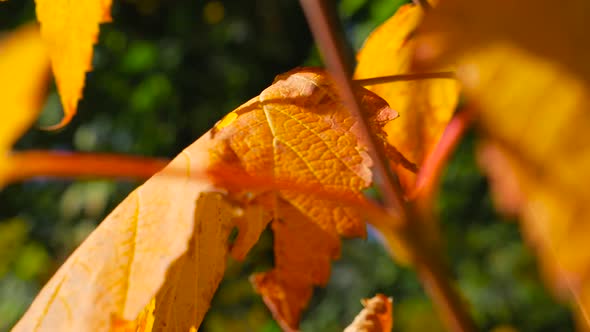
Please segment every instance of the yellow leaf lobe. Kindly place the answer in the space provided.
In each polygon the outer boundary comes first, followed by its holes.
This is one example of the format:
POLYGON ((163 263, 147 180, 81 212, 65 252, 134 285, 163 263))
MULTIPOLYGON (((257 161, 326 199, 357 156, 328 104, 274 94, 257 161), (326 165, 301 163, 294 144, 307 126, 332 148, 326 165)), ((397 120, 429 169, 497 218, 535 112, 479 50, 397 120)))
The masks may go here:
POLYGON ((82 96, 86 73, 92 69, 92 64, 93 47, 98 38, 100 23, 110 22, 110 11, 112 0, 36 0, 36 11, 38 20, 41 25, 41 34, 46 46, 51 60, 51 64, 60 94, 64 112, 64 118, 57 124, 49 128, 57 129, 69 123, 76 112, 78 103, 82 96))

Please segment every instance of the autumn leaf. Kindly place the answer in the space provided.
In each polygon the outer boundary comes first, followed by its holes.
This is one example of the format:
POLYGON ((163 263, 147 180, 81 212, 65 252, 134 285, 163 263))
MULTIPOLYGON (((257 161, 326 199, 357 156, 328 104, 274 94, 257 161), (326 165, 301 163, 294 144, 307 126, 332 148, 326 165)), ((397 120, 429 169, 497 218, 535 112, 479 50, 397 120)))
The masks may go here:
POLYGON ((468 50, 475 50, 497 42, 507 41, 551 61, 560 63, 566 70, 587 82, 590 77, 590 65, 587 60, 590 52, 585 31, 590 17, 590 2, 582 0, 568 1, 567 5, 559 5, 550 0, 524 0, 518 1, 502 0, 498 1, 490 0, 467 1, 461 0, 444 0, 425 22, 423 28, 430 33, 421 37, 421 44, 416 56, 425 61, 447 62, 455 56, 462 54, 468 50))
MULTIPOLYGON (((387 101, 391 108, 398 112, 401 116, 395 121, 387 122, 383 128, 388 142, 395 147, 411 162, 419 166, 423 163, 426 156, 431 152, 438 142, 456 107, 459 93, 459 85, 455 80, 446 78, 388 83, 369 86, 368 89, 374 92, 387 101)), ((406 74, 412 71, 412 57, 416 46, 414 33, 423 19, 423 10, 418 6, 408 4, 399 8, 393 16, 372 32, 357 55, 358 63, 355 74, 355 79, 365 79, 384 76, 406 74)), ((403 185, 407 192, 411 190, 416 180, 416 174, 398 165, 397 172, 403 185)))
MULTIPOLYGON (((293 190, 244 190, 220 187, 225 178, 245 173, 275 179, 287 178, 295 184, 302 183, 360 198, 361 192, 371 181, 370 164, 363 142, 355 135, 358 123, 347 113, 332 83, 321 70, 303 68, 278 76, 276 82, 258 96, 226 116, 210 131, 177 156, 167 167, 129 195, 100 225, 63 265, 43 289, 16 327, 15 331, 48 330, 83 330, 144 328, 152 324, 155 329, 197 329, 223 274, 227 253, 231 251, 235 258, 243 258, 269 221, 275 234, 275 269, 253 277, 255 285, 284 329, 296 329, 301 312, 306 307, 314 285, 323 285, 328 280, 330 261, 339 255, 339 236, 365 236, 365 227, 357 211, 350 206, 293 190), (227 241, 232 227, 238 227, 239 232, 232 249, 227 241), (213 170, 232 168, 237 172, 221 174, 213 170)), ((383 100, 360 87, 357 91, 366 111, 373 118, 392 117, 396 115, 383 100)))
POLYGON ((31 126, 41 111, 48 85, 51 52, 47 52, 37 24, 27 24, 9 33, 0 40, 0 70, 3 74, 0 78, 0 86, 3 98, 0 99, 0 107, 3 120, 0 124, 0 188, 9 183, 37 176, 89 176, 147 178, 165 165, 165 160, 108 154, 89 154, 46 151, 11 151, 12 146, 31 126))
MULTIPOLYGON (((274 84, 255 98, 225 117, 214 129, 215 138, 225 141, 214 153, 219 160, 241 167, 248 173, 253 175, 292 179, 294 183, 301 183, 359 196, 361 190, 367 187, 371 181, 369 168, 371 162, 359 141, 358 124, 348 113, 339 97, 333 84, 322 71, 315 69, 298 69, 277 77, 274 84)), ((275 270, 255 276, 253 282, 284 330, 296 329, 302 310, 306 307, 314 285, 323 285, 328 281, 330 260, 338 256, 340 244, 337 235, 352 236, 365 236, 365 227, 355 209, 334 201, 317 199, 313 196, 282 190, 275 202, 267 197, 259 204, 274 209, 272 227, 275 234, 275 270)), ((372 119, 393 119, 396 115, 381 98, 359 87, 358 91, 361 103, 372 119)))
MULTIPOLYGON (((334 88, 323 72, 313 69, 301 69, 278 76, 274 84, 260 95, 228 115, 214 130, 216 136, 228 143, 222 148, 231 150, 237 161, 248 173, 277 178, 295 178, 298 183, 313 184, 331 189, 357 193, 369 185, 371 161, 363 148, 358 147, 358 123, 347 113, 334 88), (232 120, 231 126, 225 126, 228 119, 232 120)), ((326 230, 348 236, 364 236, 365 229, 354 210, 333 202, 319 202, 307 196, 283 191, 282 196, 326 230)), ((386 114, 390 118, 397 116, 382 99, 361 89, 364 108, 373 111, 375 116, 386 114)))
POLYGON ((302 312, 311 298, 313 290, 311 286, 316 285, 324 286, 330 277, 330 260, 338 258, 340 250, 340 242, 337 235, 323 230, 295 208, 284 203, 279 205, 277 219, 273 220, 272 227, 274 235, 275 266, 272 271, 258 274, 253 276, 252 281, 258 293, 262 295, 265 302, 285 332, 294 329, 298 324, 302 312))
POLYGON ((0 110, 2 117, 0 124, 0 189, 9 183, 37 176, 90 176, 147 178, 165 166, 165 160, 108 154, 89 154, 48 151, 11 151, 13 145, 31 126, 41 111, 48 86, 50 61, 36 24, 27 24, 6 35, 0 42, 0 70, 3 74, 0 78, 0 87, 2 94, 0 101, 0 110))
MULTIPOLYGON (((104 330, 109 329, 113 323, 122 320, 133 321, 156 294, 165 282, 166 273, 173 265, 193 245, 188 242, 192 238, 214 244, 207 251, 215 252, 226 245, 227 238, 214 227, 204 227, 203 223, 218 223, 220 227, 228 222, 219 215, 217 220, 203 219, 209 216, 202 202, 211 200, 210 194, 201 194, 214 188, 210 182, 190 178, 190 172, 208 165, 208 151, 210 141, 205 138, 197 141, 186 149, 163 170, 133 192, 113 211, 72 255, 56 273, 39 294, 25 315, 15 327, 14 331, 40 331, 44 330, 77 331, 104 330), (185 172, 185 176, 178 176, 178 170, 185 172)), ((208 267, 199 272, 199 278, 211 282, 216 270, 208 267)), ((200 283, 195 285, 199 291, 217 288, 215 284, 200 283)), ((207 259, 201 255, 190 254, 196 260, 207 259)), ((156 311, 159 303, 156 297, 156 311)), ((214 263, 224 264, 223 260, 214 263)), ((172 277, 181 278, 181 274, 172 277)))
POLYGON ((363 299, 361 302, 364 308, 355 318, 353 322, 343 332, 391 332, 393 325, 393 308, 392 299, 382 294, 378 294, 370 299, 363 299))
POLYGON ((195 222, 198 227, 190 240, 188 249, 168 270, 168 277, 156 297, 154 326, 156 330, 168 330, 187 331, 198 328, 210 304, 216 289, 224 274, 228 248, 224 241, 228 238, 233 225, 230 221, 233 217, 231 206, 220 193, 208 193, 200 195, 195 213, 195 222))
POLYGON ((77 1, 63 0, 36 0, 36 7, 37 17, 41 25, 41 34, 46 46, 51 60, 51 64, 57 83, 64 111, 64 117, 60 123, 50 128, 59 128, 67 124, 76 113, 78 103, 82 96, 86 73, 91 70, 92 66, 93 45, 97 42, 99 31, 99 24, 111 21, 110 14, 111 0, 81 0, 77 1))
POLYGON ((198 228, 194 232, 189 242, 188 250, 179 258, 175 261, 168 271, 166 281, 157 294, 141 312, 135 321, 127 321, 118 317, 111 322, 111 326, 116 331, 148 332, 153 330, 160 331, 174 330, 179 331, 196 331, 209 307, 212 298, 225 270, 225 264, 228 247, 223 241, 227 239, 233 225, 231 221, 234 216, 231 206, 220 193, 201 193, 196 203, 195 224, 198 228))
POLYGON ((588 86, 590 75, 587 62, 588 47, 584 33, 588 28, 589 3, 585 1, 570 1, 565 7, 549 1, 469 1, 449 0, 442 3, 425 22, 424 31, 416 57, 423 67, 429 64, 453 61, 458 67, 458 75, 477 112, 480 130, 485 138, 479 150, 481 166, 489 173, 497 203, 504 212, 515 213, 520 217, 525 238, 536 250, 544 277, 559 296, 574 301, 578 306, 578 319, 581 326, 590 327, 590 277, 587 272, 590 267, 590 254, 586 247, 590 231, 589 190, 587 184, 590 180, 587 175, 590 164, 590 116, 587 110, 590 93, 588 86))
POLYGON ((2 116, 0 123, 0 188, 5 184, 7 171, 12 168, 10 153, 12 146, 31 125, 41 110, 49 72, 49 61, 39 34, 38 25, 30 24, 21 27, 0 40, 0 88, 2 95, 0 102, 0 108, 2 116))

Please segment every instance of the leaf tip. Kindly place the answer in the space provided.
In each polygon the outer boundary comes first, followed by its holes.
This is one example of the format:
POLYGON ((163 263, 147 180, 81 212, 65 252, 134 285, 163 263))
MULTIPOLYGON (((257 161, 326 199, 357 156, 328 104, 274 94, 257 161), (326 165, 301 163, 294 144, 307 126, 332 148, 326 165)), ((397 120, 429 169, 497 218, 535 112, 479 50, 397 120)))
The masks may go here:
POLYGON ((70 123, 73 118, 73 117, 76 112, 75 111, 71 113, 66 113, 59 123, 53 125, 45 126, 40 127, 41 130, 48 131, 54 131, 62 129, 70 123))

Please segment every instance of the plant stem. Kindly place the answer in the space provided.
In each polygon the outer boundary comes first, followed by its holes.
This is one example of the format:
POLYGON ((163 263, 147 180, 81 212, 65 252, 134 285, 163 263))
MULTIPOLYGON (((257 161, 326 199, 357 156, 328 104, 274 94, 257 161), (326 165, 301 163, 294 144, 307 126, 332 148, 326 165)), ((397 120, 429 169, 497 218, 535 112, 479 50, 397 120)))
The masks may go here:
POLYGON ((449 331, 458 332, 469 332, 476 331, 475 325, 465 308, 465 304, 459 293, 450 280, 449 274, 441 256, 440 251, 436 246, 422 240, 424 236, 418 227, 408 227, 408 225, 425 225, 422 214, 417 210, 417 206, 407 207, 411 222, 400 223, 394 218, 373 213, 368 220, 380 233, 390 254, 393 258, 408 259, 413 266, 426 292, 431 299, 441 319, 449 331), (394 248, 406 252, 393 252, 394 248), (395 255, 402 255, 402 257, 393 257, 395 255))
MULTIPOLYGON (((351 79, 353 68, 351 64, 346 61, 345 50, 345 40, 342 33, 332 21, 337 16, 330 12, 325 0, 300 0, 312 32, 325 62, 327 68, 352 116, 359 120, 361 127, 361 134, 368 138, 368 151, 375 164, 374 170, 377 187, 383 195, 385 208, 391 214, 386 218, 378 220, 378 229, 392 236, 385 236, 389 240, 396 243, 389 244, 389 248, 398 247, 400 243, 409 253, 420 278, 448 329, 457 332, 466 332, 475 331, 474 324, 465 310, 458 292, 451 284, 450 279, 439 256, 434 254, 440 251, 430 249, 426 239, 420 236, 421 232, 420 225, 424 222, 414 222, 413 218, 420 218, 425 213, 414 213, 414 207, 407 204, 402 200, 400 185, 395 174, 391 172, 381 144, 369 129, 366 114, 362 112, 354 93, 351 79)), ((428 10, 430 6, 426 1, 418 1, 424 10, 428 10)))
POLYGON ((332 20, 337 16, 330 13, 326 1, 316 0, 300 0, 312 32, 325 62, 327 68, 352 116, 359 121, 361 134, 367 138, 369 154, 374 162, 374 170, 377 185, 384 198, 385 207, 392 213, 398 215, 400 219, 404 219, 404 211, 400 187, 395 176, 387 166, 387 160, 382 145, 378 144, 377 138, 369 129, 367 115, 362 111, 356 98, 350 78, 352 75, 353 65, 346 60, 345 54, 345 39, 332 20))
POLYGON ((451 71, 447 71, 445 72, 421 73, 409 74, 393 75, 383 76, 365 79, 358 79, 352 80, 356 83, 363 86, 367 86, 381 84, 403 81, 408 81, 430 79, 455 79, 456 77, 455 73, 451 71))
POLYGON ((434 303, 437 310, 444 323, 450 331, 463 332, 467 332, 476 331, 476 328, 469 314, 465 309, 465 303, 460 297, 457 291, 446 277, 448 274, 444 267, 439 263, 440 259, 427 258, 423 257, 415 263, 415 268, 427 293, 434 303))
POLYGON ((8 168, 3 176, 4 183, 20 181, 26 179, 43 176, 52 177, 96 177, 145 179, 162 169, 168 162, 168 160, 142 157, 132 157, 124 155, 108 154, 72 153, 33 150, 35 151, 14 152, 10 155, 7 164, 8 168))
POLYGON ((418 6, 422 7, 422 8, 424 12, 429 12, 427 11, 432 10, 432 6, 429 4, 428 0, 413 0, 413 3, 418 6))

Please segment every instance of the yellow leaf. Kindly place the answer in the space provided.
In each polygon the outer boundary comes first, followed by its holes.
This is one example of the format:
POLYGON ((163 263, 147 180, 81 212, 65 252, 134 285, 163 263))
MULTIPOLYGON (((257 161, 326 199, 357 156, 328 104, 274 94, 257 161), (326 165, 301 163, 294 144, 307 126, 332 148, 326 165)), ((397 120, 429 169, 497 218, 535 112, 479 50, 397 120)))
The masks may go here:
POLYGON ((36 24, 27 24, 5 35, 0 41, 0 114, 2 118, 0 122, 0 188, 11 182, 28 178, 33 176, 96 175, 115 177, 128 176, 144 178, 153 174, 164 166, 163 160, 111 155, 70 154, 66 156, 63 152, 37 151, 11 152, 12 147, 31 125, 37 117, 42 108, 49 78, 50 60, 36 24))
POLYGON ((197 226, 190 240, 188 250, 168 269, 166 281, 157 294, 141 312, 135 321, 118 320, 114 326, 116 331, 124 332, 131 331, 136 332, 165 331, 169 330, 180 331, 196 331, 209 307, 211 299, 223 275, 225 267, 227 248, 222 241, 228 237, 231 230, 232 208, 220 193, 201 193, 198 199, 195 214, 195 222, 197 226))
MULTIPOLYGON (((397 82, 370 86, 368 89, 374 92, 387 101, 391 108, 400 113, 399 119, 386 123, 384 128, 389 144, 396 147, 409 161, 417 165, 421 165, 424 159, 436 145, 451 117, 457 104, 459 92, 459 84, 453 79, 430 79, 419 81, 397 82)), ((400 7, 394 16, 373 31, 358 54, 358 64, 355 74, 355 79, 362 79, 392 75, 407 74, 411 72, 411 62, 415 46, 414 32, 422 21, 423 13, 421 8, 411 4, 400 7)), ((416 179, 414 174, 399 164, 397 171, 403 186, 408 192, 413 186, 416 179)))
POLYGON ((34 24, 30 24, 21 27, 0 40, 0 89, 1 93, 0 104, 0 111, 2 115, 2 121, 0 121, 0 188, 4 183, 3 175, 10 166, 8 155, 12 146, 16 141, 30 126, 36 118, 41 109, 49 72, 49 60, 39 35, 38 27, 34 24))
POLYGON ((393 304, 391 299, 382 294, 378 294, 370 299, 364 299, 361 301, 364 307, 364 309, 357 315, 352 323, 343 332, 391 332, 393 325, 393 304))
POLYGON ((429 16, 422 28, 430 33, 423 38, 417 54, 418 59, 439 62, 443 60, 451 60, 454 56, 459 55, 470 49, 476 50, 491 43, 507 41, 554 62, 559 62, 572 74, 588 82, 590 78, 590 64, 587 60, 590 55, 590 46, 587 42, 586 28, 590 19, 590 2, 583 0, 569 0, 566 5, 558 5, 550 0, 521 0, 517 1, 503 0, 498 1, 490 0, 469 1, 465 0, 444 0, 429 16))
POLYGON ((150 332, 152 331, 155 318, 154 315, 155 306, 156 302, 154 297, 150 302, 140 313, 136 321, 127 321, 116 317, 112 324, 112 330, 115 332, 150 332))
POLYGON ((199 327, 204 316, 208 309, 214 293, 224 274, 228 248, 226 242, 232 228, 230 221, 233 216, 230 204, 218 193, 207 193, 200 196, 195 214, 196 228, 189 244, 189 248, 171 267, 168 271, 168 278, 156 297, 156 302, 154 328, 159 331, 171 330, 180 331, 188 331, 199 327))
POLYGON ((228 237, 231 230, 233 215, 231 206, 220 193, 201 193, 198 199, 195 214, 195 223, 196 227, 190 240, 188 249, 181 257, 176 260, 168 270, 166 280, 156 295, 144 309, 135 321, 121 321, 122 328, 115 325, 115 330, 140 332, 161 331, 196 331, 202 321, 225 270, 225 264, 228 249, 226 243, 228 237))
POLYGON ((589 29, 590 3, 582 0, 569 2, 565 7, 550 1, 472 1, 450 0, 442 3, 424 23, 425 28, 416 57, 424 65, 451 61, 457 63, 457 71, 468 96, 477 107, 480 128, 486 139, 480 148, 480 164, 489 173, 497 203, 503 211, 517 214, 521 220, 523 232, 528 243, 535 248, 545 277, 559 296, 572 299, 577 305, 580 324, 590 327, 590 277, 587 272, 590 267, 590 253, 587 244, 590 233, 590 192, 588 170, 590 166, 590 99, 587 37, 582 33, 589 29))
MULTIPOLYGON (((100 225, 72 255, 46 285, 16 327, 14 331, 56 330, 89 331, 113 328, 121 330, 136 329, 148 330, 152 320, 154 329, 197 330, 222 276, 229 247, 228 238, 233 226, 240 228, 232 250, 235 257, 243 258, 270 219, 276 236, 275 247, 276 267, 264 277, 268 283, 256 283, 265 300, 277 315, 277 319, 289 328, 295 328, 315 285, 322 285, 328 280, 331 259, 337 258, 340 244, 338 235, 364 236, 365 228, 357 211, 345 203, 318 198, 313 192, 305 193, 293 190, 242 190, 238 188, 217 189, 224 177, 237 177, 242 174, 277 179, 286 179, 295 184, 309 184, 321 192, 327 190, 358 198, 371 181, 370 164, 363 143, 356 135, 357 125, 347 112, 326 75, 318 69, 299 69, 278 77, 275 83, 221 121, 217 126, 186 149, 165 168, 128 196, 100 225), (237 171, 222 174, 213 171, 230 167, 237 171), (149 302, 155 297, 155 309, 149 302)), ((373 117, 386 118, 395 116, 383 100, 360 87, 357 92, 366 111, 373 117)))
MULTIPOLYGON (((191 178, 191 171, 201 171, 208 166, 210 142, 205 136, 187 148, 166 167, 127 197, 99 226, 71 256, 44 287, 20 322, 15 326, 14 331, 89 331, 109 329, 115 322, 123 320, 133 321, 165 283, 167 270, 197 241, 203 240, 210 248, 196 254, 192 252, 192 259, 205 259, 209 251, 216 252, 226 245, 227 239, 219 228, 203 226, 206 222, 225 224, 228 220, 203 220, 209 215, 201 205, 202 200, 209 201, 200 194, 214 188, 208 180, 191 178), (202 234, 203 229, 211 234, 202 234)), ((198 291, 208 293, 216 288, 217 270, 209 266, 198 274, 205 281, 196 285, 198 291)), ((173 278, 184 278, 184 275, 174 275, 173 278)), ((203 315, 207 308, 198 308, 203 315)), ((223 266, 224 260, 214 262, 223 266)))
POLYGON ((41 33, 49 53, 52 67, 60 94, 64 112, 64 117, 61 122, 52 128, 58 128, 67 124, 76 113, 78 103, 82 96, 86 73, 92 69, 93 46, 97 40, 99 32, 99 24, 110 21, 110 10, 112 0, 36 0, 36 7, 37 17, 41 25, 41 33))

